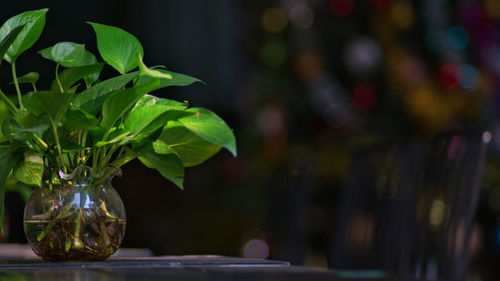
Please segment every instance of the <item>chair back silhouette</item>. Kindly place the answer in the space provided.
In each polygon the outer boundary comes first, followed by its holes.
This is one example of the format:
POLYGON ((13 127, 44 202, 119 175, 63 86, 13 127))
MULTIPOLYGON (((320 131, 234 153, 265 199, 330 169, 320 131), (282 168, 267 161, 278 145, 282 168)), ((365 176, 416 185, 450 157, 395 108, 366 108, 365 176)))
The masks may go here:
POLYGON ((445 280, 465 280, 469 262, 469 251, 486 147, 490 135, 486 132, 475 130, 475 131, 443 133, 427 141, 385 146, 357 152, 353 158, 349 176, 339 202, 329 256, 329 267, 339 269, 377 269, 386 270, 400 275, 445 280))

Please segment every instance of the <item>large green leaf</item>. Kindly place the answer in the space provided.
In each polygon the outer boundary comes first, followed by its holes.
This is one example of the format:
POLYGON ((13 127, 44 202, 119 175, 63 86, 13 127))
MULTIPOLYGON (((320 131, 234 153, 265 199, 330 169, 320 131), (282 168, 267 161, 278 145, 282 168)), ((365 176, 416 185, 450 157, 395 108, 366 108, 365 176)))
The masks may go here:
POLYGON ((44 114, 36 116, 30 112, 26 110, 19 110, 10 117, 5 120, 2 125, 2 131, 5 136, 12 140, 27 141, 32 140, 32 134, 37 134, 35 135, 41 136, 48 130, 50 123, 47 114, 44 114))
MULTIPOLYGON (((6 146, 0 147, 0 222, 3 222, 4 210, 5 188, 5 184, 13 168, 21 158, 21 155, 16 151, 17 147, 10 145, 6 146)), ((3 230, 3 223, 0 223, 0 230, 3 230)))
POLYGON ((94 116, 76 107, 70 107, 67 111, 64 117, 62 122, 64 127, 68 129, 85 129, 97 127, 100 121, 94 116))
MULTIPOLYGON (((66 92, 79 80, 87 78, 94 74, 99 74, 101 71, 104 65, 103 63, 94 64, 76 67, 69 68, 63 71, 59 74, 59 78, 62 88, 66 92)), ((52 83, 51 90, 54 91, 59 91, 59 87, 56 80, 52 83)))
POLYGON ((51 60, 65 67, 74 67, 87 65, 96 63, 96 59, 94 55, 86 50, 84 45, 71 42, 60 42, 51 47, 44 49, 38 52, 45 58, 51 60))
POLYGON ((154 78, 168 79, 170 80, 173 78, 172 75, 165 73, 163 73, 155 69, 151 69, 147 67, 144 63, 141 55, 139 55, 137 56, 138 64, 141 74, 141 76, 148 76, 154 78))
POLYGON ((149 168, 154 168, 167 179, 176 184, 179 188, 183 189, 184 173, 184 168, 180 159, 176 155, 172 154, 163 155, 155 153, 151 146, 147 146, 139 152, 139 159, 143 164, 149 168))
POLYGON ((43 158, 39 155, 33 152, 28 152, 24 154, 24 159, 18 163, 14 170, 14 175, 19 181, 31 186, 40 186, 41 184, 43 174, 44 170, 44 163, 43 158))
POLYGON ((11 45, 5 55, 5 59, 12 64, 17 58, 21 54, 35 43, 40 36, 45 24, 45 16, 48 9, 42 9, 40 10, 30 11, 24 12, 9 19, 0 27, 0 41, 7 37, 9 33, 17 27, 26 25, 11 45))
POLYGON ((121 118, 148 92, 147 88, 143 87, 136 87, 128 88, 128 89, 117 91, 113 93, 105 100, 103 106, 102 113, 101 128, 109 129, 121 118))
POLYGON ((110 26, 96 23, 89 22, 93 28, 96 34, 98 50, 104 60, 110 65, 122 74, 129 72, 138 65, 137 58, 140 54, 141 58, 144 54, 143 49, 138 39, 131 34, 117 27, 110 26))
POLYGON ((91 114, 96 114, 100 111, 103 104, 108 95, 117 90, 121 89, 139 75, 139 72, 133 72, 127 74, 116 77, 100 82, 78 94, 73 101, 74 105, 79 107, 87 112, 91 114))
POLYGON ((24 27, 26 25, 20 25, 22 26, 18 26, 13 29, 1 40, 0 45, 0 63, 1 63, 4 57, 12 43, 13 43, 20 33, 24 27))
POLYGON ((32 92, 28 94, 23 97, 23 103, 25 107, 36 115, 43 113, 47 113, 49 117, 53 122, 57 124, 61 120, 69 106, 73 98, 74 94, 68 93, 61 93, 50 91, 39 91, 37 92, 32 92))
POLYGON ((203 139, 209 142, 223 147, 227 149, 236 157, 236 141, 233 132, 221 118, 209 110, 202 108, 190 108, 185 111, 193 113, 195 114, 178 119, 178 121, 189 130, 203 139))
POLYGON ((159 72, 166 75, 170 75, 172 78, 170 79, 157 76, 145 75, 141 75, 137 80, 136 85, 148 85, 149 91, 153 91, 162 88, 170 86, 186 86, 196 82, 200 82, 203 83, 203 81, 193 77, 187 75, 174 72, 162 69, 156 69, 155 71, 159 72))
POLYGON ((186 104, 171 100, 162 98, 158 98, 150 95, 145 95, 137 102, 124 122, 124 130, 136 136, 145 130, 148 131, 142 136, 144 137, 156 130, 164 126, 168 120, 167 118, 176 118, 183 116, 182 111, 186 109, 186 104), (173 112, 169 116, 164 113, 173 112))
POLYGON ((169 122, 167 126, 163 130, 158 140, 153 143, 153 147, 156 153, 161 154, 175 153, 181 160, 185 167, 189 167, 198 165, 210 158, 220 150, 221 146, 209 142, 201 138, 183 126, 178 122, 169 122))

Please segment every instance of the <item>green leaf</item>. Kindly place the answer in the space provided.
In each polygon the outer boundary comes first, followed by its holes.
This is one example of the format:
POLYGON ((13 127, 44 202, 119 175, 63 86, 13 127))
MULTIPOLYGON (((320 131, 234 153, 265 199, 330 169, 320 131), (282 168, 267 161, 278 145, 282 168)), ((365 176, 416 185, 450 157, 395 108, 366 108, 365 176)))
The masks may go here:
POLYGON ((88 22, 93 28, 96 34, 98 50, 104 60, 110 65, 122 74, 126 73, 137 67, 138 64, 137 59, 138 55, 143 56, 144 52, 139 40, 131 34, 117 27, 110 26, 96 23, 88 22))
POLYGON ((141 55, 138 55, 138 63, 141 74, 141 76, 144 75, 154 78, 166 79, 170 80, 174 79, 172 75, 167 73, 163 73, 157 70, 153 69, 149 69, 144 63, 141 55))
POLYGON ((62 122, 64 127, 68 129, 86 129, 90 128, 97 127, 100 121, 94 116, 76 107, 70 107, 67 111, 62 122))
POLYGON ((75 67, 87 65, 91 64, 95 64, 97 60, 93 54, 85 50, 85 45, 72 42, 59 42, 53 46, 39 51, 38 53, 42 55, 42 57, 55 62, 65 67, 75 67))
POLYGON ((32 139, 32 134, 37 134, 35 135, 41 136, 48 130, 50 123, 47 114, 36 116, 30 112, 25 110, 20 110, 4 121, 2 125, 2 131, 5 136, 13 140, 28 141, 32 139))
POLYGON ((201 138, 209 142, 223 147, 227 149, 236 157, 236 141, 233 132, 221 118, 209 110, 202 108, 190 108, 185 111, 193 113, 195 114, 178 119, 178 121, 189 130, 201 138))
MULTIPOLYGON (((18 78, 17 79, 19 84, 23 83, 27 83, 34 84, 38 81, 39 77, 39 74, 36 72, 30 72, 18 78)), ((13 84, 13 82, 10 83, 13 84)))
POLYGON ((142 139, 151 133, 164 126, 168 120, 172 120, 186 115, 181 112, 186 109, 186 104, 167 99, 159 98, 149 95, 145 95, 137 102, 124 122, 124 130, 135 136, 141 134, 142 139), (172 114, 164 114, 169 112, 172 114))
POLYGON ((147 88, 141 87, 134 87, 123 90, 117 91, 111 94, 105 101, 103 105, 101 125, 104 129, 109 129, 135 105, 147 92, 147 88))
MULTIPOLYGON (((63 71, 59 74, 59 79, 64 91, 68 92, 71 87, 78 81, 89 77, 94 74, 99 74, 101 71, 104 65, 103 63, 94 64, 70 68, 63 71)), ((59 87, 56 81, 52 82, 51 91, 59 91, 59 87)))
POLYGON ((102 139, 104 135, 106 130, 104 128, 98 127, 92 127, 94 128, 90 128, 87 130, 89 135, 93 137, 96 140, 100 140, 102 139))
POLYGON ((40 91, 36 92, 32 92, 28 94, 23 97, 23 103, 25 107, 36 115, 43 113, 47 113, 50 119, 56 124, 61 120, 69 106, 73 98, 74 94, 68 93, 61 93, 50 91, 40 91))
MULTIPOLYGON (((84 77, 83 78, 87 86, 87 88, 94 84, 99 78, 102 69, 97 72, 95 72, 84 77)), ((89 65, 93 65, 98 64, 98 62, 96 58, 93 54, 88 51, 87 50, 87 54, 90 58, 89 59, 89 65)), ((99 63, 102 64, 104 67, 104 63, 99 63)))
POLYGON ((156 153, 161 154, 175 153, 181 160, 185 167, 189 167, 198 165, 210 158, 220 150, 221 146, 209 142, 201 138, 183 126, 178 122, 169 122, 169 124, 165 127, 157 141, 153 142, 153 147, 156 153), (166 145, 169 149, 165 148, 166 145))
POLYGON ((45 16, 48 9, 43 9, 39 10, 24 12, 9 19, 0 27, 0 40, 4 40, 12 30, 13 30, 17 27, 26 25, 11 45, 5 54, 5 58, 8 62, 12 63, 16 61, 17 57, 33 45, 37 41, 40 36, 45 24, 45 16))
POLYGON ((96 114, 100 112, 105 99, 107 98, 109 94, 124 87, 139 75, 139 72, 137 71, 109 79, 96 84, 93 86, 83 91, 74 98, 73 104, 91 114, 96 114))
POLYGON ((127 143, 134 137, 129 133, 127 132, 122 129, 118 129, 112 128, 115 129, 110 132, 107 136, 105 140, 98 141, 96 144, 97 147, 99 147, 114 143, 119 143, 122 145, 127 143))
POLYGON ((83 150, 88 149, 76 143, 69 142, 65 141, 62 141, 61 144, 62 152, 64 153, 68 153, 77 152, 83 150))
MULTIPOLYGON (((5 188, 5 184, 10 174, 11 174, 12 168, 16 166, 21 157, 16 151, 18 146, 12 145, 0 147, 0 222, 3 222, 4 210, 5 188)), ((3 230, 3 223, 0 223, 0 230, 3 230)))
POLYGON ((25 25, 20 25, 22 26, 18 26, 13 29, 1 40, 0 45, 0 63, 1 63, 10 46, 18 36, 23 29, 25 25))
POLYGON ((19 162, 17 166, 15 167, 14 171, 14 175, 19 181, 31 186, 40 186, 41 184, 43 174, 44 170, 44 163, 43 158, 39 155, 35 153, 31 152, 27 152, 24 156, 24 160, 19 162))
POLYGON ((154 153, 152 146, 146 146, 143 150, 139 152, 139 159, 143 164, 149 168, 154 168, 167 179, 176 184, 179 188, 183 189, 184 173, 184 168, 181 161, 177 156, 173 154, 162 155, 154 153))
POLYGON ((13 113, 17 112, 17 107, 15 105, 8 96, 6 96, 0 89, 0 99, 7 107, 11 113, 13 113))
POLYGON ((136 85, 140 86, 144 85, 148 85, 149 91, 153 91, 162 88, 170 86, 186 86, 196 82, 200 82, 203 83, 203 81, 193 77, 187 75, 174 72, 162 69, 156 70, 157 71, 163 74, 168 75, 172 77, 171 79, 151 76, 149 75, 144 75, 140 76, 137 80, 136 85))

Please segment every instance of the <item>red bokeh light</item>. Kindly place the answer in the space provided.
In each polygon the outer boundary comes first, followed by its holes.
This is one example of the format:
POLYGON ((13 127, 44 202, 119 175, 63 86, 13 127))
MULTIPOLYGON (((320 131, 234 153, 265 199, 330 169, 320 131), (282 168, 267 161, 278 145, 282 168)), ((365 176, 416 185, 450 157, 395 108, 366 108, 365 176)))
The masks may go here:
POLYGON ((362 110, 370 110, 376 105, 377 101, 376 93, 374 87, 370 85, 358 85, 353 89, 352 98, 352 103, 358 108, 362 110))
POLYGON ((382 8, 386 8, 390 7, 393 1, 394 0, 371 0, 372 4, 377 8, 381 9, 382 8))
POLYGON ((351 0, 330 0, 330 8, 333 13, 334 14, 338 16, 344 16, 350 14, 353 10, 353 1, 351 0))
POLYGON ((223 165, 222 170, 222 174, 225 180, 229 182, 233 182, 233 183, 242 181, 246 178, 247 174, 247 165, 245 161, 241 158, 239 157, 235 157, 237 158, 231 158, 225 159, 223 165))
POLYGON ((441 67, 439 71, 439 80, 442 86, 447 89, 455 88, 458 84, 459 83, 458 70, 457 66, 453 64, 446 64, 442 66, 441 67))

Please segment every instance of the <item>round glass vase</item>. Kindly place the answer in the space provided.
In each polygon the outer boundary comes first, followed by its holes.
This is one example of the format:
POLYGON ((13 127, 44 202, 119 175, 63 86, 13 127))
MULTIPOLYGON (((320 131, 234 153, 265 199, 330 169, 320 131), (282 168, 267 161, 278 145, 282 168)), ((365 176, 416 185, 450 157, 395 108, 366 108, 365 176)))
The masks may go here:
POLYGON ((45 261, 98 261, 107 259, 119 248, 125 233, 126 218, 124 205, 115 189, 111 185, 112 178, 117 175, 121 175, 121 171, 113 167, 107 167, 98 173, 94 173, 90 167, 84 166, 79 166, 70 174, 59 172, 50 174, 42 186, 34 190, 27 202, 24 213, 24 229, 28 242, 35 253, 45 261))

